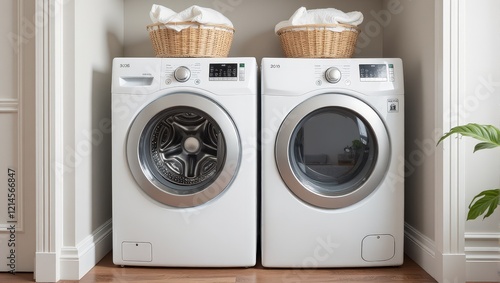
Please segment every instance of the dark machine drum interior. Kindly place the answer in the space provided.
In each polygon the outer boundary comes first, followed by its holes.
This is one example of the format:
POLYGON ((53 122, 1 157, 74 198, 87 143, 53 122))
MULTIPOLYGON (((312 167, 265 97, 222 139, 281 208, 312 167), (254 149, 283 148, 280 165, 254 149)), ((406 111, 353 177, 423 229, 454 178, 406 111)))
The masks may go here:
POLYGON ((335 196, 347 194, 356 189, 369 177, 376 163, 378 146, 373 131, 367 122, 355 112, 349 109, 341 107, 327 107, 317 110, 304 117, 293 132, 290 142, 289 153, 292 169, 301 181, 308 189, 325 196, 335 196))
POLYGON ((195 193, 204 189, 214 181, 218 176, 225 163, 225 150, 226 146, 222 132, 219 126, 209 115, 197 109, 188 107, 175 107, 162 111, 152 118, 146 126, 141 137, 139 149, 142 164, 156 179, 164 185, 164 190, 171 190, 171 192, 179 195, 195 193))

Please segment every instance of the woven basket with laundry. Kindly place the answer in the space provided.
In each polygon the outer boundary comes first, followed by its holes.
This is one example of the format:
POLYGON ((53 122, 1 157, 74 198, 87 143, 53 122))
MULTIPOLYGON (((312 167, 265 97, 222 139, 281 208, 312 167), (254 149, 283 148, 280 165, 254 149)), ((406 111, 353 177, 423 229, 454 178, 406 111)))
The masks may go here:
POLYGON ((292 16, 289 20, 278 23, 275 28, 275 32, 279 36, 282 48, 286 57, 299 58, 351 58, 354 54, 358 35, 361 31, 357 26, 363 22, 363 16, 361 12, 353 12, 345 13, 334 8, 308 10, 304 7, 300 7, 292 16))
POLYGON ((234 31, 233 25, 230 20, 215 10, 194 5, 181 12, 177 13, 167 8, 160 5, 153 5, 150 14, 153 24, 148 25, 147 28, 154 51, 157 57, 227 57, 231 47, 234 31))

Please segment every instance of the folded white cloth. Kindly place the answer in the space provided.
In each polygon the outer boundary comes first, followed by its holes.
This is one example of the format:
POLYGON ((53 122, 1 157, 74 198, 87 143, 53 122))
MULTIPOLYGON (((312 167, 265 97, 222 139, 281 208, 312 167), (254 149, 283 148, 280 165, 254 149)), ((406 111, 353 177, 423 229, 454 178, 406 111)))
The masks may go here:
POLYGON ((177 13, 170 9, 161 5, 153 4, 150 13, 150 17, 153 23, 168 23, 177 13))
MULTIPOLYGON (((201 7, 194 5, 178 13, 170 9, 163 6, 154 4, 150 12, 150 17, 153 23, 163 23, 188 22, 197 22, 203 24, 209 24, 222 25, 227 26, 233 28, 233 24, 229 19, 219 12, 212 9, 208 8, 201 7)), ((172 25, 168 27, 179 31, 189 27, 189 25, 172 25)))
MULTIPOLYGON (((356 26, 362 23, 363 19, 363 13, 356 11, 346 13, 340 10, 333 8, 317 9, 313 9, 308 11, 305 7, 301 7, 291 16, 289 20, 283 21, 279 23, 275 26, 275 32, 285 27, 314 24, 347 24, 356 26)), ((345 29, 343 28, 338 28, 340 31, 345 29)))

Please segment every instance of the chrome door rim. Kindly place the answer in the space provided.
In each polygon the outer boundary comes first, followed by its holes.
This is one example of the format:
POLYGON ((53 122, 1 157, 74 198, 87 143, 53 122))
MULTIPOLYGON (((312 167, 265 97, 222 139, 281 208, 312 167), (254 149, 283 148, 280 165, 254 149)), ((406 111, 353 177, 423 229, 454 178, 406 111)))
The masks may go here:
POLYGON ((239 135, 236 127, 233 121, 223 108, 213 101, 207 98, 197 94, 187 93, 175 93, 177 94, 166 95, 159 98, 150 103, 139 112, 133 121, 128 132, 126 147, 128 164, 132 174, 141 189, 152 198, 157 201, 164 204, 175 207, 192 207, 204 204, 220 195, 232 182, 236 174, 239 167, 241 156, 241 145, 239 135), (173 187, 168 186, 158 180, 147 167, 140 152, 141 139, 146 126, 156 115, 166 110, 177 107, 184 107, 197 109, 204 113, 216 122, 222 134, 225 141, 225 161, 219 172, 217 177, 209 184, 199 191, 182 194, 176 193, 173 187))
POLYGON ((275 146, 275 160, 282 179, 290 191, 295 194, 298 198, 307 203, 318 207, 331 209, 348 207, 362 200, 376 190, 382 181, 386 174, 391 156, 389 135, 384 123, 378 114, 369 106, 364 102, 358 99, 348 95, 335 93, 328 93, 315 96, 303 102, 293 109, 284 119, 277 134, 275 146), (324 195, 308 187, 294 171, 292 167, 290 153, 290 145, 294 131, 301 122, 303 118, 314 111, 326 107, 339 107, 351 110, 357 113, 366 120, 372 129, 378 144, 378 154, 376 162, 370 175, 358 188, 351 192, 344 195, 324 195))

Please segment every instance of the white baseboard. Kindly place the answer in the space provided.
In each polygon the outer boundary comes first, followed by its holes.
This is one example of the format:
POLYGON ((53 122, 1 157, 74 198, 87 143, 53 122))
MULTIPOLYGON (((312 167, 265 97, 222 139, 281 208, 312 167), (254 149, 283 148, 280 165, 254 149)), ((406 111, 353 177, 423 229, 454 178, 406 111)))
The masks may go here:
POLYGON ((491 262, 471 261, 467 261, 466 266, 467 282, 500 282, 500 262, 491 262))
POLYGON ((61 269, 60 280, 79 280, 103 258, 112 248, 112 220, 110 219, 102 225, 82 241, 73 247, 63 247, 61 250, 60 263, 61 269))
POLYGON ((35 268, 34 277, 37 282, 58 282, 60 277, 59 276, 59 268, 57 265, 57 255, 55 252, 49 253, 51 252, 37 252, 35 255, 35 268))
POLYGON ((476 282, 500 282, 500 233, 465 233, 465 240, 466 265, 467 275, 467 281, 476 282))
POLYGON ((434 241, 432 240, 410 225, 405 222, 405 253, 428 273, 435 278, 438 276, 438 272, 436 263, 435 246, 434 241))
POLYGON ((463 281, 472 282, 500 282, 500 233, 489 233, 485 234, 477 233, 465 233, 465 280, 459 276, 459 278, 453 278, 450 274, 455 274, 464 273, 463 270, 455 271, 463 265, 463 255, 459 254, 440 255, 436 253, 435 242, 410 225, 405 222, 405 253, 428 273, 438 281, 459 282, 463 281), (439 270, 441 265, 444 270, 439 270), (441 279, 449 277, 447 280, 441 279))

